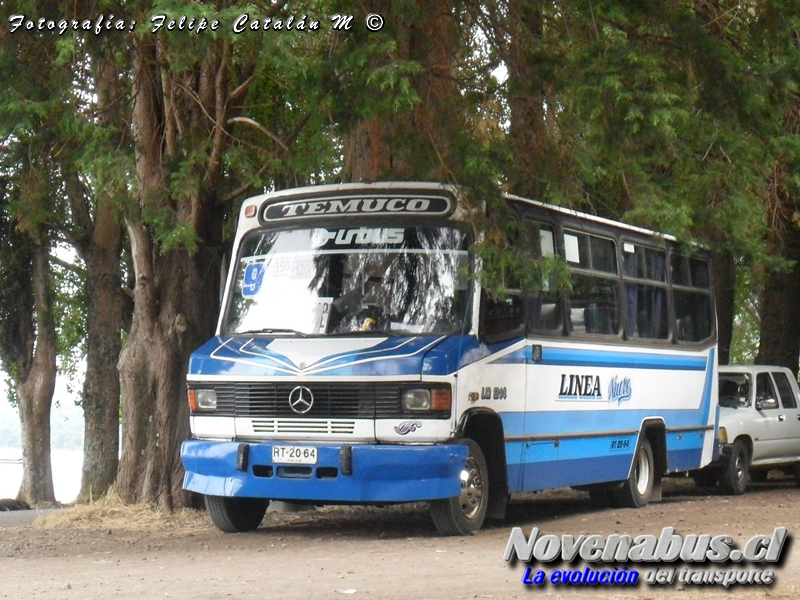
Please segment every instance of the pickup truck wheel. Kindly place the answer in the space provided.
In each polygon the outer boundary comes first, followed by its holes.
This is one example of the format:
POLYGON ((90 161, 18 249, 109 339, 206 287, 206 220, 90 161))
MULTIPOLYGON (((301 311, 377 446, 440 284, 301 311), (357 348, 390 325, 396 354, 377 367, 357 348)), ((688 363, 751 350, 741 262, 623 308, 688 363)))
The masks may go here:
POLYGON ((744 493, 746 489, 749 477, 749 453, 745 444, 740 440, 736 440, 733 445, 730 457, 726 463, 722 474, 721 481, 722 485, 726 492, 735 495, 740 495, 744 493))
POLYGON ((486 460, 480 447, 476 442, 470 439, 464 439, 459 442, 465 444, 469 450, 467 459, 460 476, 461 482, 461 491, 459 496, 430 501, 430 512, 437 530, 444 535, 467 535, 481 529, 488 508, 489 476, 486 460))
POLYGON ((800 463, 795 463, 794 467, 793 468, 793 473, 795 478, 795 482, 798 487, 800 487, 800 463))
POLYGON ((639 508, 646 506, 652 494, 655 476, 655 465, 651 446, 648 439, 643 437, 635 453, 633 466, 629 477, 616 492, 616 502, 620 507, 639 508))
POLYGON ((206 495, 204 498, 207 511, 212 521, 217 528, 226 533, 239 533, 254 530, 259 526, 265 515, 270 500, 255 498, 226 497, 206 495))

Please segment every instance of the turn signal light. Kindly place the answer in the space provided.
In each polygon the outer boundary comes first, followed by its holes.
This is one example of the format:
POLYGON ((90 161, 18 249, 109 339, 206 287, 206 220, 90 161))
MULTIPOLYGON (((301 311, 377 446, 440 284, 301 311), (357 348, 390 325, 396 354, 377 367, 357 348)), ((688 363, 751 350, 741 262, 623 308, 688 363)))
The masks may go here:
POLYGON ((188 395, 189 405, 192 411, 216 411, 217 402, 216 391, 212 389, 198 389, 196 390, 189 390, 188 395))
POLYGON ((436 388, 431 390, 431 410, 436 411, 450 411, 452 403, 451 398, 451 390, 448 388, 436 388))

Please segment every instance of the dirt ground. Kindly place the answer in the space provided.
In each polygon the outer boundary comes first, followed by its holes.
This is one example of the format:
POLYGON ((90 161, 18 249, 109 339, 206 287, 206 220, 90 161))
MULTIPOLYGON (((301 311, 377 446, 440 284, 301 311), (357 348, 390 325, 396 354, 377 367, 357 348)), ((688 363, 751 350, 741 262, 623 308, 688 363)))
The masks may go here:
MULTIPOLYGON (((251 599, 464 599, 592 596, 599 593, 611 598, 679 598, 686 600, 717 598, 797 598, 800 593, 800 551, 791 538, 800 528, 800 491, 790 479, 769 480, 737 498, 697 489, 686 479, 666 481, 664 500, 642 509, 592 509, 585 493, 565 489, 513 499, 505 522, 490 524, 475 535, 464 538, 437 536, 425 504, 385 508, 365 507, 326 507, 304 512, 270 512, 260 528, 252 533, 232 535, 219 533, 202 513, 190 511, 169 518, 152 513, 143 519, 140 512, 123 508, 108 515, 92 512, 73 517, 66 511, 55 511, 26 526, 0 512, 0 599, 96 600, 112 598, 251 599), (692 568, 775 568, 774 585, 737 585, 728 590, 720 585, 650 585, 641 580, 636 587, 544 586, 525 585, 522 581, 527 564, 508 564, 502 559, 512 526, 529 532, 535 526, 544 534, 659 535, 664 526, 673 526, 681 534, 731 535, 740 547, 754 534, 772 535, 775 527, 786 526, 790 533, 779 564, 693 564, 692 568)), ((532 564, 548 573, 558 568, 583 569, 583 564, 532 564)), ((626 563, 643 577, 650 565, 626 563)))

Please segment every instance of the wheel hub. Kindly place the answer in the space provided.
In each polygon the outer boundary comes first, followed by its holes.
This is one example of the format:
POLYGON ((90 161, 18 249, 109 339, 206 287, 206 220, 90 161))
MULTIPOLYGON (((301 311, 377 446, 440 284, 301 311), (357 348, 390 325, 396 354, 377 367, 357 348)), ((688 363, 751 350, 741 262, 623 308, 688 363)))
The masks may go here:
POLYGON ((646 494, 650 478, 650 466, 646 455, 643 451, 639 453, 636 468, 635 476, 637 492, 643 496, 646 494))
POLYGON ((473 518, 480 511, 483 501, 483 484, 477 462, 473 457, 469 457, 461 474, 461 488, 460 499, 461 509, 465 517, 469 519, 473 518))

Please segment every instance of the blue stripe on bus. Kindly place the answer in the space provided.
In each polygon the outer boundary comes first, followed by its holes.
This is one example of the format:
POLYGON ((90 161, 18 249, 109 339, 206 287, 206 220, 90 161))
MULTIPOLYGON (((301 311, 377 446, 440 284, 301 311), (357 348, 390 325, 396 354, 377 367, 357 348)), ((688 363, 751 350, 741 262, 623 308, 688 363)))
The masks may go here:
POLYGON ((667 429, 701 427, 708 426, 708 406, 700 406, 696 409, 667 409, 663 410, 643 409, 609 409, 570 411, 553 411, 531 412, 526 422, 524 412, 504 412, 500 414, 506 436, 540 436, 544 435, 556 437, 568 435, 637 430, 645 419, 655 416, 663 418, 667 429))
POLYGON ((706 371, 706 378, 702 397, 703 415, 702 421, 707 423, 709 416, 711 404, 711 392, 716 374, 716 369, 712 368, 716 361, 715 353, 715 349, 712 349, 709 354, 708 365, 709 365, 706 371))
MULTIPOLYGON (((501 415, 506 436, 530 436, 535 439, 511 439, 506 442, 509 488, 513 492, 533 491, 551 488, 623 480, 627 478, 638 439, 638 429, 643 419, 653 415, 652 411, 638 410, 599 410, 595 411, 567 411, 531 413, 526 424, 525 413, 505 413, 501 415)), ((698 422, 698 416, 708 412, 708 408, 695 410, 669 410, 661 412, 666 424, 667 472, 677 472, 700 468, 704 442, 710 431, 703 429, 706 421, 698 422), (693 427, 697 430, 669 431, 676 428, 685 429, 693 427)))
POLYGON ((634 352, 624 352, 543 347, 541 360, 533 363, 531 355, 531 346, 526 346, 493 361, 493 364, 527 363, 531 364, 553 366, 583 366, 604 367, 699 371, 707 369, 708 361, 707 357, 687 356, 671 354, 646 354, 634 352))
MULTIPOLYGON (((544 461, 524 464, 508 465, 509 492, 528 492, 563 487, 587 485, 612 481, 622 481, 627 478, 633 455, 622 455, 597 457, 593 456, 571 459, 544 461)), ((699 465, 702 453, 702 448, 671 451, 669 458, 671 464, 682 465, 699 465)), ((691 467, 682 468, 669 468, 671 472, 686 470, 691 467)))
MULTIPOLYGON (((508 466, 509 488, 512 492, 535 491, 550 488, 625 480, 628 475, 637 441, 637 435, 610 435, 605 437, 562 439, 557 446, 553 441, 509 442, 506 447, 508 466), (617 450, 612 449, 612 443, 625 448, 617 450)), ((702 457, 704 436, 702 431, 673 433, 667 434, 667 472, 679 472, 698 468, 702 457)))

